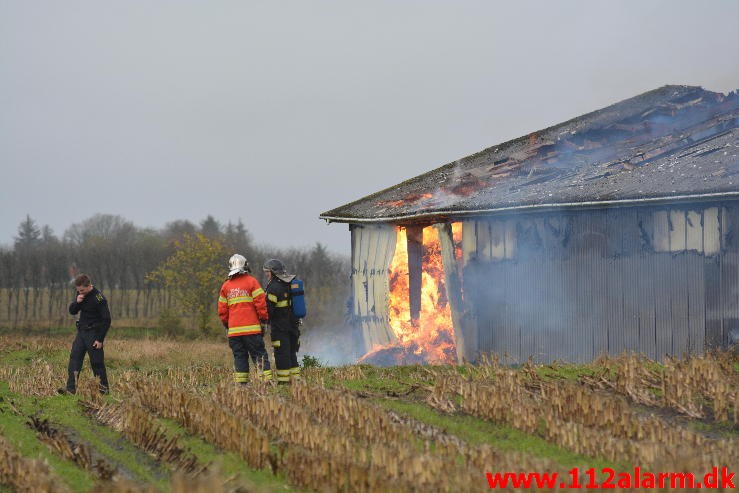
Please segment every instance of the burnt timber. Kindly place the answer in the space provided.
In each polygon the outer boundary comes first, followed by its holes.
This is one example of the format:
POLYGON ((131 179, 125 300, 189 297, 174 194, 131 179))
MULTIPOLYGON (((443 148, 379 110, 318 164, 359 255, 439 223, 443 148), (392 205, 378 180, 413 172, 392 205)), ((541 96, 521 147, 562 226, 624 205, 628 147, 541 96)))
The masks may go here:
POLYGON ((484 150, 320 215, 325 221, 349 223, 352 234, 354 313, 365 349, 392 340, 381 304, 386 303, 387 266, 392 258, 391 232, 398 225, 415 231, 424 226, 463 223, 462 258, 454 270, 463 296, 449 292, 459 343, 459 358, 474 359, 481 351, 505 354, 520 362, 532 356, 538 361, 586 361, 602 353, 616 354, 631 349, 655 358, 701 351, 709 346, 727 345, 731 332, 739 329, 739 136, 739 97, 736 92, 725 95, 687 86, 666 86, 569 121, 484 150))

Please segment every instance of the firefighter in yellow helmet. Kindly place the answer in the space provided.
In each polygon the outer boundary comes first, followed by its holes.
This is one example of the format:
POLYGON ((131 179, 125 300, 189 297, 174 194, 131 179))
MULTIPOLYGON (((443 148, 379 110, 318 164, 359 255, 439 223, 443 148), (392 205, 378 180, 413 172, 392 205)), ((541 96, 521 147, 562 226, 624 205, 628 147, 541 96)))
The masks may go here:
POLYGON ((218 302, 218 314, 224 326, 228 331, 229 345, 233 353, 234 361, 234 382, 244 384, 248 381, 250 359, 262 368, 264 378, 271 379, 272 373, 263 338, 264 332, 263 328, 268 322, 268 315, 264 292, 257 279, 250 275, 248 264, 245 257, 239 254, 234 254, 229 261, 229 271, 228 278, 223 284, 220 290, 218 302))
POLYGON ((296 277, 287 273, 284 265, 280 260, 272 259, 266 261, 263 267, 267 282, 265 287, 271 332, 271 338, 273 347, 278 384, 285 384, 299 377, 300 369, 297 358, 297 352, 299 348, 299 320, 294 316, 290 303, 290 282, 296 277))

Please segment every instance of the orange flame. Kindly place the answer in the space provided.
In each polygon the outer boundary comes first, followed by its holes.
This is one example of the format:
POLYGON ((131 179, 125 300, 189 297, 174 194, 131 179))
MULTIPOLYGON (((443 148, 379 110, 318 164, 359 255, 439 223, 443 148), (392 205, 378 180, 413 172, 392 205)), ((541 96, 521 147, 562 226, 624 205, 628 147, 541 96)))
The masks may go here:
MULTIPOLYGON (((388 303, 389 323, 397 339, 395 344, 375 348, 359 360, 365 361, 382 351, 393 350, 395 354, 395 363, 422 362, 438 364, 456 364, 456 350, 451 311, 447 298, 440 244, 436 227, 425 227, 422 232, 422 276, 421 307, 419 319, 412 322, 410 310, 408 255, 406 230, 398 227, 395 253, 389 271, 389 299, 388 303)), ((455 246, 460 243, 462 223, 453 223, 452 228, 455 246)), ((455 247, 455 258, 461 257, 461 251, 455 247)))

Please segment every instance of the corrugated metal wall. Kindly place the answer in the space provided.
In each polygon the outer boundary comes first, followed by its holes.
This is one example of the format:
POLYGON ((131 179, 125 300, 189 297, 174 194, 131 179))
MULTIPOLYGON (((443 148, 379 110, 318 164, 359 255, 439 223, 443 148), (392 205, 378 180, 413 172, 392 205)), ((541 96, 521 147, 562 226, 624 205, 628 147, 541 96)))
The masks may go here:
POLYGON ((353 292, 352 309, 353 325, 359 329, 356 339, 356 350, 360 355, 376 346, 388 344, 396 339, 388 321, 389 268, 395 251, 396 239, 396 227, 382 223, 381 225, 351 225, 352 251, 352 288, 353 292))
POLYGON ((617 354, 625 350, 634 350, 658 359, 667 354, 702 351, 706 344, 725 343, 728 330, 739 325, 739 251, 732 226, 739 218, 737 208, 732 204, 662 208, 615 208, 559 214, 545 214, 465 221, 463 237, 463 285, 465 302, 476 316, 476 348, 469 347, 468 358, 479 352, 495 352, 521 362, 532 356, 541 363, 559 359, 577 362, 588 361, 602 353, 617 354))

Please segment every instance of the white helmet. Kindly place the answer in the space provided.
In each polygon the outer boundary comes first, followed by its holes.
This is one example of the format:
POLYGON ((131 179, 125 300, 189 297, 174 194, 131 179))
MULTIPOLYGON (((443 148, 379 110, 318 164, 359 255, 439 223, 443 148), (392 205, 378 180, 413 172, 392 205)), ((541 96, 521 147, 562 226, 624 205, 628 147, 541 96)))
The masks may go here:
POLYGON ((247 260, 243 255, 235 254, 229 258, 229 276, 232 276, 238 273, 245 273, 247 268, 247 260))

